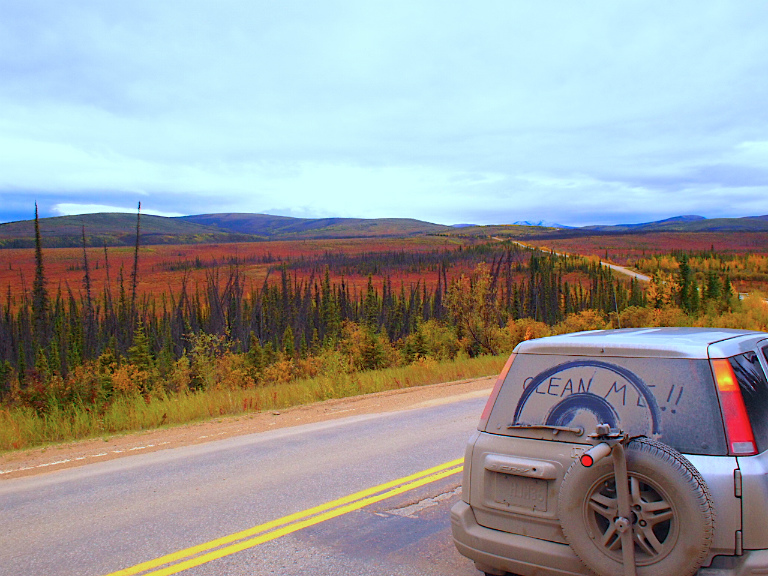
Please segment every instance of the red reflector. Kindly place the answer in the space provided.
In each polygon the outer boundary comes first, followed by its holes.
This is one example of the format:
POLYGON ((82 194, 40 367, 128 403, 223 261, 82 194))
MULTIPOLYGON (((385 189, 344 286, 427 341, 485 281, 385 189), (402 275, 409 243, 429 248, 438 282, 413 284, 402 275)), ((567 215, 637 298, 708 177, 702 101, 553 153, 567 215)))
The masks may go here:
POLYGON ((718 388, 725 425, 730 455, 753 455, 757 453, 752 427, 748 417, 742 394, 735 375, 729 361, 725 359, 714 359, 712 363, 718 388))
POLYGON ((581 464, 585 467, 590 467, 594 464, 594 460, 593 459, 590 455, 586 454, 585 454, 581 456, 580 460, 581 464))
POLYGON ((485 406, 481 416, 481 421, 484 425, 488 418, 499 393, 502 385, 511 367, 516 354, 511 354, 497 380, 485 406))

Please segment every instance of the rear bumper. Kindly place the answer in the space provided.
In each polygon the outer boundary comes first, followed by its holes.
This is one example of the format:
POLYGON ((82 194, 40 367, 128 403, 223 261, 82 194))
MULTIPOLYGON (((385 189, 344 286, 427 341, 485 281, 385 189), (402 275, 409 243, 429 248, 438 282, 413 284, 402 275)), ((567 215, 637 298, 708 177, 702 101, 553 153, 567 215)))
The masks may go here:
POLYGON ((451 520, 454 542, 459 552, 481 566, 524 575, 532 574, 552 576, 585 576, 591 574, 567 545, 561 544, 495 530, 480 526, 477 522, 470 506, 463 501, 459 501, 451 510, 451 520))
MULTIPOLYGON (((591 574, 567 545, 486 528, 478 524, 470 506, 463 501, 459 501, 451 510, 451 521, 454 543, 461 554, 476 562, 480 570, 491 571, 504 571, 522 575, 551 576, 587 576, 591 574)), ((768 575, 768 550, 744 551, 743 556, 718 556, 713 559, 710 566, 699 570, 698 576, 747 576, 768 575)))
POLYGON ((768 574, 768 550, 745 550, 743 556, 716 556, 708 567, 699 569, 698 576, 755 576, 768 574))

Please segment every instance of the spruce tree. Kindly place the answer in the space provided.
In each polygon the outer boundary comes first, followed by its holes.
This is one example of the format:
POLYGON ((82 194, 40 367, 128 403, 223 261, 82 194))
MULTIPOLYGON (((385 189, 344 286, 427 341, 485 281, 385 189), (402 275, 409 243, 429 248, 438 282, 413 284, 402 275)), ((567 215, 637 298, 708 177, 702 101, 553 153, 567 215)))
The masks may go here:
POLYGON ((38 206, 35 202, 35 219, 34 223, 35 231, 35 260, 36 264, 35 275, 33 286, 33 301, 32 299, 34 351, 37 351, 46 347, 49 340, 49 310, 50 306, 48 294, 46 288, 46 282, 44 270, 38 212, 38 206))
POLYGON ((91 284, 90 271, 86 248, 86 242, 84 226, 83 225, 82 230, 83 262, 84 266, 84 275, 83 282, 86 297, 84 309, 84 331, 83 354, 85 358, 91 358, 96 347, 95 323, 91 284))
POLYGON ((706 299, 716 301, 720 300, 722 293, 722 285, 717 273, 714 271, 710 270, 707 275, 707 283, 705 291, 705 295, 706 299))
POLYGON ((135 330, 132 344, 128 350, 128 359, 135 367, 145 371, 150 371, 153 366, 150 343, 146 333, 145 327, 143 322, 139 319, 135 330))
POLYGON ((252 331, 250 334, 250 340, 249 349, 246 356, 249 363, 256 372, 260 372, 264 366, 264 354, 259 340, 252 331))
POLYGON ((687 313, 695 312, 693 305, 692 291, 696 289, 692 271, 689 265, 687 255, 684 254, 679 260, 679 275, 678 279, 679 287, 678 299, 681 307, 687 313))
POLYGON ((294 334, 291 326, 288 326, 284 332, 283 337, 282 344, 282 348, 285 355, 289 358, 293 358, 295 355, 295 347, 294 334))
POLYGON ((136 232, 133 267, 131 281, 131 321, 133 321, 133 315, 135 311, 135 304, 137 291, 138 277, 138 263, 140 239, 140 216, 141 204, 139 201, 138 206, 137 215, 136 232))
POLYGON ((379 323, 379 304, 377 295, 373 285, 372 275, 369 275, 365 298, 363 303, 364 315, 364 321, 367 328, 373 332, 377 331, 379 323))

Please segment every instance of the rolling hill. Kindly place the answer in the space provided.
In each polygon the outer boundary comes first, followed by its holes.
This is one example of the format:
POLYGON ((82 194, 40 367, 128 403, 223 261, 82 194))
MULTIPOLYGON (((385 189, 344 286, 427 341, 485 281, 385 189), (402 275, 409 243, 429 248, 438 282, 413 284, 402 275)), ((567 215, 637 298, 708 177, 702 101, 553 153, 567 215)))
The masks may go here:
POLYGON ((513 238, 522 240, 529 239, 560 238, 625 234, 680 233, 725 232, 768 232, 768 215, 737 218, 717 218, 709 219, 699 216, 685 215, 647 223, 595 226, 573 228, 564 228, 535 226, 515 224, 466 227, 452 231, 451 235, 477 237, 498 237, 513 238))
MULTIPOLYGON (((123 213, 100 213, 96 214, 40 218, 40 231, 44 246, 59 247, 81 246, 83 230, 90 245, 134 245, 136 234, 136 215, 123 213)), ((185 222, 177 219, 148 215, 141 215, 141 244, 160 244, 243 241, 261 239, 250 235, 239 234, 192 222, 185 222)), ((34 220, 27 220, 0 224, 0 248, 22 248, 34 246, 34 220)))
POLYGON ((232 213, 228 214, 207 214, 181 217, 177 220, 208 226, 227 231, 271 237, 289 238, 291 237, 316 238, 377 237, 422 235, 450 230, 450 227, 412 219, 387 218, 377 219, 334 218, 308 219, 261 214, 232 213))
MULTIPOLYGON (((141 216, 141 244, 179 244, 220 243, 294 239, 403 237, 435 234, 478 238, 503 237, 520 239, 577 237, 581 236, 667 232, 693 233, 698 232, 768 232, 768 215, 739 218, 720 218, 708 219, 700 216, 688 215, 648 223, 574 228, 546 227, 527 223, 483 226, 465 225, 452 227, 413 219, 397 218, 368 219, 340 218, 307 219, 263 214, 225 213, 194 215, 174 218, 146 215, 141 216)), ((98 246, 134 245, 136 233, 136 215, 122 213, 101 213, 40 219, 40 228, 44 246, 52 247, 81 246, 83 230, 89 245, 98 246)), ((0 224, 0 248, 25 248, 34 246, 34 220, 0 224)))
MULTIPOLYGON (((390 237, 416 236, 437 233, 451 229, 450 227, 409 219, 354 219, 342 218, 306 219, 258 214, 206 214, 173 218, 147 215, 141 215, 141 244, 175 244, 261 241, 271 239, 390 237)), ((123 213, 100 213, 39 219, 43 245, 53 247, 81 246, 83 229, 89 245, 134 245, 136 236, 136 215, 123 213)), ((22 248, 34 246, 34 220, 0 224, 0 248, 22 248)))
POLYGON ((671 232, 711 232, 734 231, 768 231, 768 215, 739 218, 717 218, 709 219, 699 216, 689 215, 676 217, 654 222, 624 225, 604 226, 591 226, 580 229, 585 231, 614 232, 654 232, 658 231, 671 232))

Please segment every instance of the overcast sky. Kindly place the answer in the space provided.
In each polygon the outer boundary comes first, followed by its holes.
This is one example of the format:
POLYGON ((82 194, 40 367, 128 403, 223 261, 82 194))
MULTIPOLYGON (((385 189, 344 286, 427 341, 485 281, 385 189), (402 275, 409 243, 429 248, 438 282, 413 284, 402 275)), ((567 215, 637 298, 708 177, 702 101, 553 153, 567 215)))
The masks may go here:
POLYGON ((445 224, 544 221, 573 225, 643 222, 689 213, 712 217, 768 214, 768 3, 761 0, 565 1, 267 1, 68 1, 3 0, 0 4, 0 222, 33 218, 35 200, 43 216, 126 210, 163 215, 248 212, 305 217, 409 217, 445 224))

